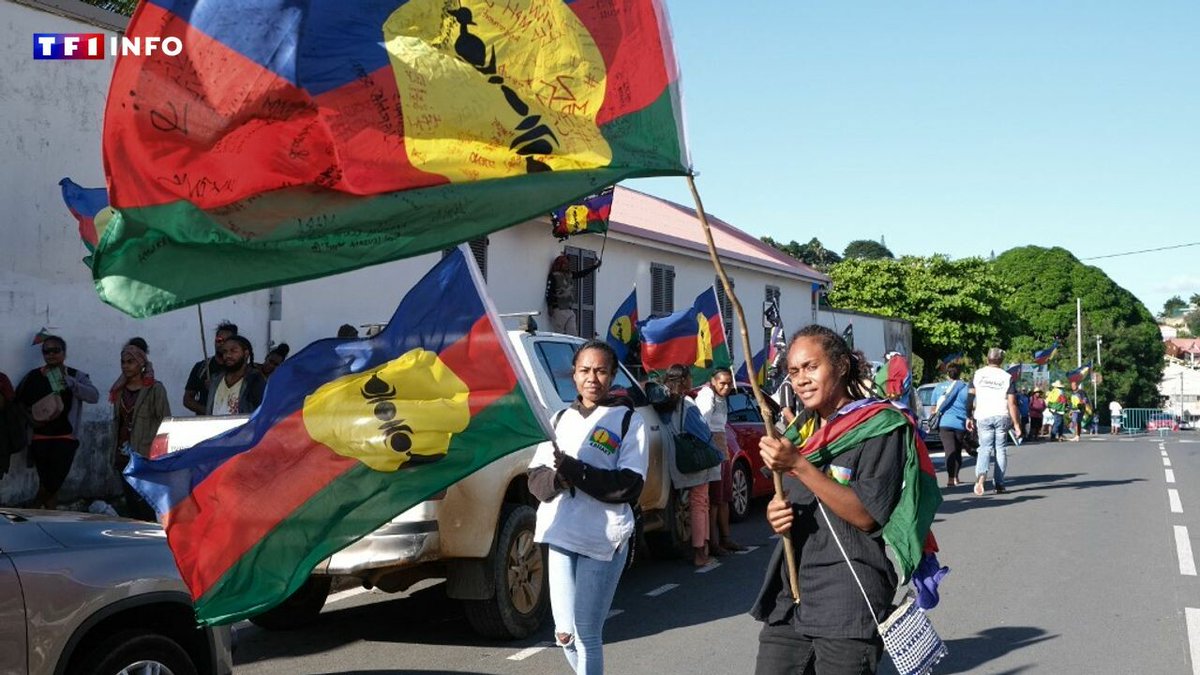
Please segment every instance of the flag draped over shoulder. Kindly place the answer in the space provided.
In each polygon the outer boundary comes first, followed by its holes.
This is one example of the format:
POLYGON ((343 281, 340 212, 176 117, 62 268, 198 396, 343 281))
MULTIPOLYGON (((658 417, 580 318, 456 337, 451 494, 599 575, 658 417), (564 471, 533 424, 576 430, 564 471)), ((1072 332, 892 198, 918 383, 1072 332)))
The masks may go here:
POLYGON ((429 252, 534 218, 629 177, 685 174, 689 164, 683 130, 678 71, 661 0, 511 0, 503 3, 433 0, 366 0, 348 5, 338 1, 147 0, 139 4, 127 30, 129 38, 178 37, 184 46, 181 55, 122 56, 116 64, 105 112, 104 159, 115 216, 94 257, 93 276, 101 299, 134 316, 152 315, 212 298, 312 278, 429 252))
POLYGON ((614 188, 610 187, 597 194, 588 196, 578 202, 570 204, 552 212, 551 217, 554 235, 561 240, 579 234, 607 232, 613 202, 614 188))
POLYGON ((636 285, 629 295, 616 310, 611 320, 605 337, 606 341, 616 352, 619 361, 624 362, 632 349, 636 346, 640 338, 638 331, 638 316, 636 290, 636 285))
POLYGON ((800 451, 806 459, 815 465, 824 466, 839 455, 854 448, 869 439, 890 433, 897 429, 904 429, 906 450, 901 497, 882 531, 885 542, 892 550, 901 568, 903 579, 908 580, 921 561, 924 552, 937 552, 937 545, 930 529, 942 498, 935 471, 927 449, 910 416, 891 402, 871 399, 865 399, 849 406, 827 423, 808 434, 803 433, 793 424, 784 435, 794 443, 800 444, 800 451))
POLYGON ((287 360, 272 375, 261 406, 246 424, 178 453, 149 460, 134 456, 125 477, 155 508, 165 525, 168 541, 203 624, 229 623, 268 609, 298 590, 318 562, 372 531, 395 516, 504 455, 547 439, 549 430, 515 363, 506 337, 481 290, 482 282, 471 256, 460 246, 430 271, 405 297, 385 329, 375 337, 359 340, 328 339, 315 342, 287 360))

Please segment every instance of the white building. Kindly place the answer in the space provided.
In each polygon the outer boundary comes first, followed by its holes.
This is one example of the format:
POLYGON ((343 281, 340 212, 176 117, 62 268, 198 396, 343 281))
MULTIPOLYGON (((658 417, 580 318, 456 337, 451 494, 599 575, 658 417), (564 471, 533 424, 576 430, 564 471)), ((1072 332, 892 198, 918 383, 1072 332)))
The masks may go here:
POLYGON ((1192 367, 1174 359, 1168 359, 1159 387, 1160 395, 1163 399, 1163 409, 1174 413, 1182 417, 1187 416, 1193 418, 1200 417, 1200 368, 1192 367))

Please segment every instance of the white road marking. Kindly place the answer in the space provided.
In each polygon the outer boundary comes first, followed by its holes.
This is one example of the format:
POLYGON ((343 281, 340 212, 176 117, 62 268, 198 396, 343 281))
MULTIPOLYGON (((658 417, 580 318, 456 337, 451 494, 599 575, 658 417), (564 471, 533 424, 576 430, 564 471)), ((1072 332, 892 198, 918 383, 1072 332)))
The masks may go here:
POLYGON ((1174 473, 1172 469, 1165 469, 1165 479, 1167 483, 1175 483, 1175 478, 1174 473))
POLYGON ((611 609, 606 617, 606 621, 615 617, 625 612, 621 609, 611 609))
POLYGON ((1164 449, 1165 450, 1161 450, 1161 454, 1163 457, 1167 457, 1168 455, 1167 451, 1164 449))
POLYGON ((739 555, 746 555, 760 548, 759 546, 746 546, 745 550, 735 552, 739 555))
POLYGON ((1192 671, 1193 675, 1200 675, 1200 609, 1190 608, 1185 608, 1185 613, 1192 665, 1192 671))
POLYGON ((1174 531, 1181 575, 1192 576, 1196 576, 1197 572, 1194 560, 1187 528, 1186 526, 1174 526, 1174 531))
POLYGON ((551 642, 543 642, 533 646, 529 647, 507 657, 508 660, 519 661, 524 660, 555 645, 551 642))
POLYGON ((644 594, 648 597, 657 597, 678 587, 680 584, 668 583, 644 594))
POLYGON ((1165 467, 1170 467, 1171 465, 1171 460, 1167 457, 1163 457, 1162 459, 1164 468, 1165 467))
POLYGON ((1200 443, 1200 440, 1190 439, 1178 439, 1177 442, 1182 443, 1200 443))
POLYGON ((702 574, 707 573, 721 566, 721 563, 713 559, 709 564, 703 567, 697 568, 695 571, 696 574, 702 574))
POLYGON ((1183 510, 1180 497, 1178 491, 1172 488, 1168 490, 1169 501, 1172 514, 1173 513, 1183 513, 1183 510))

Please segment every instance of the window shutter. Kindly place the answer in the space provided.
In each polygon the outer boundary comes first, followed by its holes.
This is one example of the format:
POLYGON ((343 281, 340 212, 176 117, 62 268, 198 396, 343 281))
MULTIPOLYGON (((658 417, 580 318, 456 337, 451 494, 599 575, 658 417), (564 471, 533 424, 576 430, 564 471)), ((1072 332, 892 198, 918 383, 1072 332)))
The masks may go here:
MULTIPOLYGON (((581 336, 587 339, 592 339, 595 334, 595 300, 596 272, 594 271, 579 280, 576 291, 580 310, 578 318, 578 324, 581 336)), ((597 259, 596 252, 589 250, 582 250, 581 265, 585 267, 594 265, 597 259)))
POLYGON ((651 317, 666 316, 674 311, 674 278, 675 274, 672 266, 656 263, 651 263, 651 317))
POLYGON ((487 263, 488 259, 487 253, 488 253, 489 240, 487 236, 471 240, 469 244, 471 250, 474 256, 484 281, 486 281, 488 276, 488 267, 487 263))

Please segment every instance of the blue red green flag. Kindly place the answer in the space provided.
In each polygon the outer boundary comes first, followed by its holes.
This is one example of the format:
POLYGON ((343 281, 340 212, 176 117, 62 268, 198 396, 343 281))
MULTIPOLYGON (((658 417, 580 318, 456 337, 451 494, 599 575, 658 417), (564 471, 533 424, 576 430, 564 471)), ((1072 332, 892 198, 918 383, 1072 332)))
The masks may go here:
POLYGON ((1038 350, 1033 353, 1033 358, 1036 364, 1040 365, 1044 365, 1054 357, 1059 347, 1059 341, 1055 340, 1052 345, 1044 349, 1038 350))
POLYGON ((598 194, 590 195, 575 203, 570 204, 552 212, 551 217, 554 236, 561 240, 579 234, 607 232, 613 202, 614 188, 610 186, 598 194))
POLYGON ((85 188, 64 177, 59 183, 64 201, 68 209, 78 222, 80 238, 89 252, 94 252, 108 220, 112 216, 106 188, 85 188))
POLYGON ((645 320, 638 326, 641 339, 641 357, 644 370, 650 374, 659 373, 676 364, 694 366, 697 361, 699 352, 698 345, 699 336, 698 313, 693 306, 669 315, 645 320))
POLYGON ((616 351, 619 361, 624 362, 632 349, 636 346, 639 340, 636 285, 629 295, 616 310, 610 322, 606 336, 606 342, 616 351))
POLYGON ((1067 377, 1069 382, 1075 383, 1083 381, 1089 374, 1091 370, 1092 365, 1090 362, 1084 364, 1078 368, 1067 373, 1067 377))
POLYGON ((1006 369, 1009 374, 1012 381, 1017 382, 1020 378, 1023 370, 1022 364, 1017 364, 1013 365, 1006 369))
POLYGON ((299 589, 318 562, 440 491, 504 455, 547 439, 549 430, 485 293, 472 257, 461 245, 441 261, 404 297, 387 327, 375 337, 358 340, 328 339, 315 342, 287 360, 272 375, 262 403, 246 424, 185 450, 153 459, 133 458, 125 476, 159 513, 180 572, 192 595, 199 621, 205 624, 229 623, 269 609, 299 589))
POLYGON ((117 60, 104 116, 103 151, 114 221, 94 253, 93 276, 101 299, 136 317, 151 315, 213 298, 309 279, 430 252, 541 216, 629 177, 685 174, 690 164, 683 133, 680 80, 662 0, 504 0, 376 0, 348 3, 341 0, 143 0, 126 30, 130 39, 178 38, 186 48, 178 55, 124 56, 117 60))
POLYGON ((953 353, 941 359, 937 366, 938 371, 943 371, 951 365, 962 362, 963 357, 963 353, 953 353))
MULTIPOLYGON (((766 386, 768 371, 777 358, 780 345, 783 339, 783 329, 779 326, 773 326, 766 346, 752 357, 750 364, 752 366, 755 380, 760 387, 766 386)), ((750 383, 750 375, 747 371, 747 365, 744 361, 734 376, 735 382, 750 383)))

